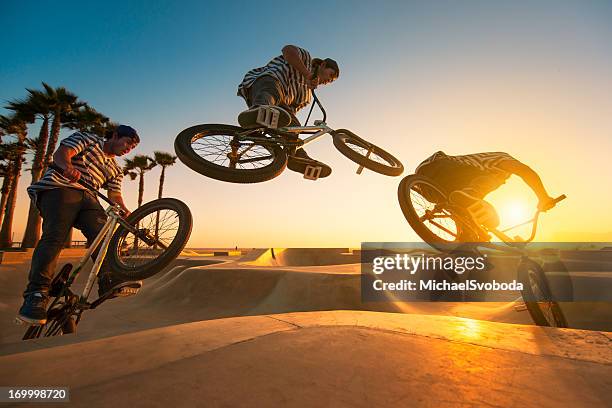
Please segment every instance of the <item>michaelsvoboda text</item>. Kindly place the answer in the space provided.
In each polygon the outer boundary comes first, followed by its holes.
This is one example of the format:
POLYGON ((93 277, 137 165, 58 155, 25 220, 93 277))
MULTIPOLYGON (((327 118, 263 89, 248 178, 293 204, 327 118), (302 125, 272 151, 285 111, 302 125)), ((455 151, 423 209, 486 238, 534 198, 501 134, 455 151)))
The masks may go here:
MULTIPOLYGON (((372 266, 372 272, 376 275, 381 275, 387 271, 400 271, 412 276, 420 272, 442 271, 462 275, 467 272, 481 272, 487 269, 486 255, 478 256, 445 256, 421 254, 417 255, 407 254, 396 254, 392 256, 380 256, 373 259, 372 266)), ((522 283, 515 280, 510 282, 486 281, 480 281, 473 279, 467 279, 462 281, 427 279, 412 280, 408 279, 402 279, 391 282, 387 282, 382 279, 375 279, 372 284, 374 290, 379 291, 521 291, 523 287, 522 283)))

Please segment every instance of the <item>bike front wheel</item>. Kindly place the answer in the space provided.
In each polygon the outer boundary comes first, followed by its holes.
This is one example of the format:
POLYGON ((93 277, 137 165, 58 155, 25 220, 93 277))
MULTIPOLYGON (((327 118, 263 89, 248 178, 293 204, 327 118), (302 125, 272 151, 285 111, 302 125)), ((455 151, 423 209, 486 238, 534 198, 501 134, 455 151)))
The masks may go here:
POLYGON ((346 157, 368 169, 381 174, 391 176, 399 176, 404 170, 402 163, 391 154, 379 147, 368 142, 346 129, 339 129, 332 132, 334 146, 346 157))
POLYGON ((553 298, 548 281, 542 267, 537 263, 526 258, 519 264, 517 272, 517 277, 523 286, 521 293, 526 306, 534 322, 539 326, 568 327, 565 316, 559 305, 553 298))
POLYGON ((239 127, 219 124, 205 124, 191 127, 182 131, 177 137, 174 145, 177 156, 186 165, 193 170, 208 177, 222 181, 237 183, 254 183, 266 181, 276 177, 284 170, 287 164, 287 155, 284 149, 276 144, 257 141, 238 135, 246 130, 239 127))
POLYGON ((150 202, 140 207, 127 217, 126 222, 132 227, 131 231, 124 226, 120 224, 110 241, 107 256, 109 268, 120 277, 129 280, 138 280, 145 279, 159 272, 179 256, 189 239, 192 227, 192 215, 186 204, 176 199, 170 198, 162 198, 150 202))

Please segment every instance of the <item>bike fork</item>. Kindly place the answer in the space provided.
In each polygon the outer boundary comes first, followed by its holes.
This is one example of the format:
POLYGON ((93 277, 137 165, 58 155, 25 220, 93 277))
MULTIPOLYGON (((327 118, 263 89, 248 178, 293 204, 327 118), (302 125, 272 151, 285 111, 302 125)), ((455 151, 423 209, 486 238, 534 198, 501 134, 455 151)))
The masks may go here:
POLYGON ((86 255, 85 260, 90 256, 93 251, 100 243, 104 239, 89 276, 81 297, 81 301, 85 301, 89 296, 94 283, 95 278, 97 277, 102 264, 107 252, 108 247, 114 231, 117 221, 115 217, 111 215, 96 238, 90 249, 86 255))

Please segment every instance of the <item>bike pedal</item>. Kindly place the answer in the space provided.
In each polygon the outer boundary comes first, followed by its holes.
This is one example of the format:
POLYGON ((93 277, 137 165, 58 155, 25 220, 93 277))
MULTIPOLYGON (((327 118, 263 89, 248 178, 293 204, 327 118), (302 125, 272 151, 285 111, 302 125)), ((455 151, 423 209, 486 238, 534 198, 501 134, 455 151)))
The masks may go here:
POLYGON ((122 297, 131 296, 137 294, 139 290, 142 286, 142 283, 138 282, 126 282, 126 283, 114 288, 111 294, 115 297, 122 297))
POLYGON ((260 107, 257 112, 257 116, 256 123, 265 127, 270 128, 278 128, 278 123, 280 112, 276 109, 271 108, 267 107, 260 107))
POLYGON ((522 302, 515 305, 514 306, 514 310, 517 312, 519 312, 527 310, 527 308, 526 303, 522 302))
POLYGON ((310 180, 317 180, 320 176, 322 170, 322 166, 317 166, 307 165, 304 171, 304 178, 310 180))

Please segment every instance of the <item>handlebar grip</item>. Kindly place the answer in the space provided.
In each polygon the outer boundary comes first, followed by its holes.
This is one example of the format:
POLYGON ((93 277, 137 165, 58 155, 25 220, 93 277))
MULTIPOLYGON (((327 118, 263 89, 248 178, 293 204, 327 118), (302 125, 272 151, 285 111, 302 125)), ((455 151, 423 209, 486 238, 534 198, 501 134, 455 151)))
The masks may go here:
POLYGON ((556 204, 561 201, 567 198, 568 197, 564 194, 563 194, 559 196, 553 200, 554 204, 556 204))

